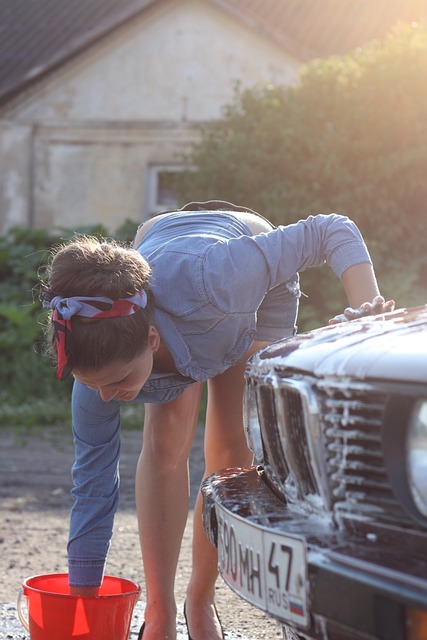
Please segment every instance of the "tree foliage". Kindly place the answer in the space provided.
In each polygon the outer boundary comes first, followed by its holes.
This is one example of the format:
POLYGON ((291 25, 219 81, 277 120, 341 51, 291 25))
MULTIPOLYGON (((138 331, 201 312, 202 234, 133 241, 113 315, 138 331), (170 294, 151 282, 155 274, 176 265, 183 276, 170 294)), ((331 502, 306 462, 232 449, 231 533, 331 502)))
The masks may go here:
MULTIPOLYGON (((196 169, 185 173, 179 178, 178 189, 182 203, 191 200, 223 199, 246 205, 264 214, 276 223, 287 224, 307 215, 332 211, 349 215, 359 226, 369 246, 384 293, 388 297, 395 297, 400 307, 427 301, 424 273, 426 268, 425 235, 425 210, 427 199, 427 25, 398 26, 382 41, 374 41, 348 55, 313 61, 302 68, 299 84, 289 88, 271 85, 245 90, 236 87, 234 101, 225 107, 222 119, 204 126, 200 139, 186 159, 196 169)), ((336 280, 317 270, 303 275, 303 284, 312 304, 303 306, 303 323, 305 327, 325 322, 345 300, 337 293, 336 280)))

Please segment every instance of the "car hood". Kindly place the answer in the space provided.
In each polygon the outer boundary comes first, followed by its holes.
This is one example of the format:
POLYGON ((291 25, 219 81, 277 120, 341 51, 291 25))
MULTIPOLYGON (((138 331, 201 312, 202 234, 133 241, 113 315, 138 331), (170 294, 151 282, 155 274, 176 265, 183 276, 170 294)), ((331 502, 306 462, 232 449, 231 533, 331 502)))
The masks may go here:
POLYGON ((417 308, 401 309, 391 313, 379 316, 371 316, 318 329, 276 342, 254 355, 250 361, 250 366, 259 367, 264 372, 286 370, 306 372, 319 376, 349 376, 364 379, 379 379, 407 381, 427 382, 427 304, 417 308))

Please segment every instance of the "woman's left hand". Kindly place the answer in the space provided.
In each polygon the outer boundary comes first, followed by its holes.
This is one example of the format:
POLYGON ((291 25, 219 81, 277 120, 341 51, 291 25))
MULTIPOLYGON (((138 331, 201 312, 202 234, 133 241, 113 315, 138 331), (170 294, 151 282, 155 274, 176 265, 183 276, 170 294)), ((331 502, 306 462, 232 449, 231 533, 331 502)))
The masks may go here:
POLYGON ((346 308, 343 313, 336 316, 329 320, 328 324, 331 325, 360 318, 364 316, 381 314, 393 311, 395 307, 395 301, 391 300, 385 301, 384 296, 379 295, 374 298, 372 302, 365 302, 356 309, 349 307, 346 308))

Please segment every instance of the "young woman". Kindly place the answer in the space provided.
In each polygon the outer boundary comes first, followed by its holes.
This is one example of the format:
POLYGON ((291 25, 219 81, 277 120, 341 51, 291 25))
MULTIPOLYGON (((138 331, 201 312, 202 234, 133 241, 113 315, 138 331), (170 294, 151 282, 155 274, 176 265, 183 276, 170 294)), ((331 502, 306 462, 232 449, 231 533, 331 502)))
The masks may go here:
MULTIPOLYGON (((291 225, 274 228, 266 219, 249 210, 217 201, 188 204, 183 210, 161 214, 140 226, 132 249, 89 238, 79 239, 58 249, 50 266, 49 286, 44 294, 45 306, 51 307, 51 333, 58 360, 58 378, 74 375, 72 402, 76 460, 73 468, 74 488, 68 551, 70 584, 80 593, 89 593, 101 583, 118 499, 118 467, 120 444, 120 407, 123 402, 145 402, 144 440, 136 475, 136 499, 147 596, 145 622, 139 634, 146 640, 176 639, 175 573, 188 511, 188 459, 197 421, 202 385, 207 380, 208 398, 205 434, 206 476, 221 468, 251 464, 242 426, 243 373, 248 356, 272 341, 294 333, 300 293, 298 272, 327 263, 341 280, 351 307, 330 322, 392 310, 395 302, 381 298, 368 251, 358 229, 348 218, 336 214, 312 216, 291 225)), ((185 616, 192 640, 220 640, 223 634, 214 604, 214 587, 217 576, 216 550, 211 546, 202 528, 200 495, 194 512, 193 566, 185 604, 185 616)))

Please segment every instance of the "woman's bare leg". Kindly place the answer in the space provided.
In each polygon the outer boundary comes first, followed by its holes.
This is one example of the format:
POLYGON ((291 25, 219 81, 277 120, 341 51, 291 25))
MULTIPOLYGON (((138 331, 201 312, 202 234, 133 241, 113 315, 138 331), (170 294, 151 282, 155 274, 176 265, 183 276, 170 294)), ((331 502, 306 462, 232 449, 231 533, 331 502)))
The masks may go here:
POLYGON ((178 399, 165 405, 146 405, 144 429, 144 442, 136 473, 136 497, 141 546, 146 584, 147 598, 145 613, 145 621, 144 640, 176 640, 176 606, 174 594, 175 575, 184 530, 188 514, 189 496, 188 459, 196 427, 202 386, 196 383, 187 389, 178 399))
MULTIPOLYGON (((244 466, 251 463, 252 455, 247 448, 242 419, 242 406, 246 360, 208 382, 208 403, 205 436, 205 458, 206 462, 205 477, 220 469, 233 466, 244 466)), ((223 636, 213 607, 217 574, 217 552, 205 534, 202 521, 202 501, 200 491, 194 513, 193 546, 193 563, 191 579, 187 590, 186 611, 192 639, 197 640, 220 640, 223 636)), ((247 357, 269 343, 263 342, 255 342, 247 357)))

